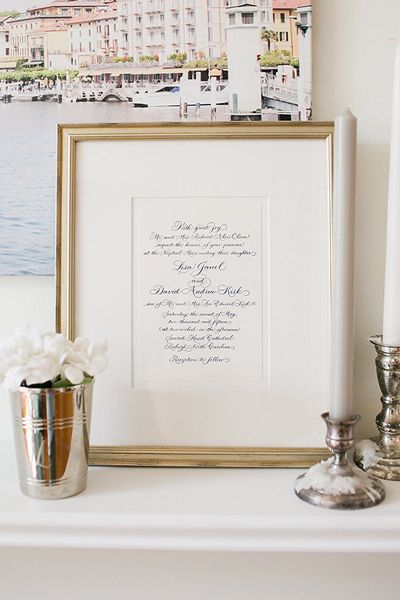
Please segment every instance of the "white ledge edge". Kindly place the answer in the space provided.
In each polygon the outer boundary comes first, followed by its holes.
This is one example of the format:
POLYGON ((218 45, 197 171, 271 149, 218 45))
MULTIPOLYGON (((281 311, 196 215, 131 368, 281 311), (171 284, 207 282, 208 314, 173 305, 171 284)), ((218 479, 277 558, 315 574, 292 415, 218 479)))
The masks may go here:
POLYGON ((390 517, 380 517, 378 526, 374 525, 374 519, 367 515, 354 527, 349 519, 347 529, 332 516, 328 525, 325 517, 303 518, 300 523, 298 517, 260 518, 226 517, 166 517, 147 515, 139 516, 115 515, 111 520, 109 515, 80 513, 72 518, 66 514, 50 515, 31 515, 32 519, 22 521, 8 517, 7 522, 0 520, 0 546, 27 547, 82 548, 187 551, 267 552, 400 552, 400 523, 395 525, 390 517))

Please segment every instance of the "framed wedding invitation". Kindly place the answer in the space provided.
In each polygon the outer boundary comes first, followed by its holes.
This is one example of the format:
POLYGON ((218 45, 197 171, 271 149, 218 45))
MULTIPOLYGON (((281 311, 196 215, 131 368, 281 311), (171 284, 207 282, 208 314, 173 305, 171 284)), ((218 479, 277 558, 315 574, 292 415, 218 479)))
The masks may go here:
POLYGON ((324 456, 324 431, 318 415, 326 409, 329 401, 331 296, 330 292, 332 123, 166 123, 118 125, 67 125, 59 127, 57 283, 57 328, 70 336, 109 340, 109 368, 96 380, 91 438, 91 463, 108 465, 229 466, 308 466, 324 456))
POLYGON ((151 386, 157 382, 172 384, 188 383, 198 385, 206 378, 207 383, 217 384, 263 382, 267 376, 266 370, 265 343, 269 334, 264 330, 267 314, 267 306, 262 300, 268 289, 268 273, 265 269, 267 234, 268 199, 260 197, 222 197, 183 197, 179 198, 157 197, 133 198, 133 254, 134 290, 132 354, 134 385, 151 386))

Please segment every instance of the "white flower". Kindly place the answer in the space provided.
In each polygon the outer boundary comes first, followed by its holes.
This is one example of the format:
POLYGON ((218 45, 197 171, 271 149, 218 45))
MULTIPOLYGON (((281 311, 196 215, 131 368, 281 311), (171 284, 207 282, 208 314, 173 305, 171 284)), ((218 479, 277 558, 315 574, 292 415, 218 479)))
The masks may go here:
POLYGON ((78 337, 68 350, 64 358, 61 372, 62 376, 74 384, 78 384, 82 382, 86 375, 93 377, 105 369, 107 365, 107 359, 106 355, 107 347, 107 342, 93 344, 87 339, 78 337))
POLYGON ((106 351, 107 343, 93 344, 84 338, 77 338, 73 344, 63 334, 51 333, 41 333, 35 328, 31 326, 26 326, 18 329, 13 336, 0 341, 0 383, 10 390, 16 390, 22 385, 31 385, 40 384, 50 381, 55 382, 65 378, 72 384, 81 383, 85 377, 93 377, 103 370, 107 365, 106 351))
POLYGON ((44 383, 56 377, 60 372, 62 359, 68 349, 68 342, 64 336, 60 334, 50 333, 40 334, 38 330, 30 325, 16 329, 14 336, 4 339, 0 344, 0 380, 6 388, 14 390, 18 388, 23 381, 28 385, 44 383))

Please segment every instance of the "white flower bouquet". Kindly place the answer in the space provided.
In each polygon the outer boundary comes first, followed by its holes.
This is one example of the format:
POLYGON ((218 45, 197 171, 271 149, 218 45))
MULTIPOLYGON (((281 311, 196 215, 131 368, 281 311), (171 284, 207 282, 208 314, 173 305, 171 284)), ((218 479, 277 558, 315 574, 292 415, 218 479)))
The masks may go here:
POLYGON ((14 391, 21 387, 32 387, 49 388, 66 387, 83 383, 90 383, 96 375, 105 369, 107 365, 107 343, 103 342, 95 344, 86 339, 78 337, 73 343, 62 334, 50 332, 40 333, 35 327, 28 325, 17 329, 14 335, 0 340, 0 383, 9 390, 14 391))

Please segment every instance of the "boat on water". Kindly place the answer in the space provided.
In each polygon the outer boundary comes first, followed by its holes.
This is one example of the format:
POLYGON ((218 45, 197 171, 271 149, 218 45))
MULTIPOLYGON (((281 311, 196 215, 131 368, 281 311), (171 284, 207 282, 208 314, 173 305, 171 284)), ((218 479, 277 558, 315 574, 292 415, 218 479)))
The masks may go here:
MULTIPOLYGON (((127 96, 128 101, 135 107, 147 108, 158 107, 171 107, 180 105, 182 96, 181 87, 179 83, 166 84, 162 85, 154 89, 136 93, 131 96, 127 96)), ((211 105, 212 101, 211 83, 205 82, 200 85, 200 90, 189 89, 183 100, 189 105, 195 105, 198 103, 201 105, 211 105)), ((229 92, 227 82, 218 82, 216 86, 215 100, 217 105, 229 104, 229 92)))

